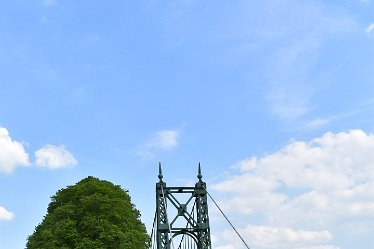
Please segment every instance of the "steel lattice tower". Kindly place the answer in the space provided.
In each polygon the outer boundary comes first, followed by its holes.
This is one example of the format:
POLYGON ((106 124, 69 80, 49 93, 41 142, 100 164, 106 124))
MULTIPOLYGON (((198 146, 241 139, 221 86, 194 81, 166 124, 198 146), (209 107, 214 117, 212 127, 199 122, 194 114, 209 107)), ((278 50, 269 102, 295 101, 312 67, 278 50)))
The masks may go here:
POLYGON ((163 180, 161 165, 159 165, 159 181, 156 185, 156 220, 157 228, 156 237, 157 249, 171 249, 172 239, 176 236, 181 235, 189 237, 194 244, 194 248, 201 249, 211 249, 211 244, 207 197, 206 183, 202 181, 202 177, 200 164, 199 163, 198 172, 198 181, 194 187, 167 187, 166 183, 163 180), (178 227, 176 224, 176 220, 183 218, 187 222, 185 227, 178 227), (178 200, 178 194, 188 195, 187 201, 183 202, 178 200), (173 210, 176 214, 175 217, 168 217, 168 208, 173 210), (188 212, 188 205, 193 205, 194 207, 191 212, 188 212), (167 206, 169 202, 171 205, 167 206))

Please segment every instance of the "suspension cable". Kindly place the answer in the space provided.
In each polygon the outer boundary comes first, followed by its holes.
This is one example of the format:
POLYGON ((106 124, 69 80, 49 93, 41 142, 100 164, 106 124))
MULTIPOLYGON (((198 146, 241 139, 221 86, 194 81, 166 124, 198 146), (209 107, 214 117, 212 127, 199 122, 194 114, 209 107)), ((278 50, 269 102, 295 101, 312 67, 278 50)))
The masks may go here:
POLYGON ((247 248, 250 249, 250 248, 247 244, 243 238, 237 230, 233 225, 226 215, 224 213, 217 203, 209 193, 206 189, 204 185, 202 185, 206 192, 210 198, 214 203, 221 213, 225 218, 235 232, 247 248))
MULTIPOLYGON (((155 211, 154 219, 153 223, 152 228, 150 239, 150 242, 152 246, 154 243, 155 229, 156 225, 157 213, 157 208, 155 211)), ((152 248, 153 249, 153 245, 152 248)))
POLYGON ((167 221, 169 233, 170 239, 172 246, 173 249, 175 249, 173 241, 173 239, 171 231, 171 227, 168 219, 167 210, 167 200, 166 200, 163 188, 163 184, 159 184, 161 185, 161 189, 164 201, 165 209, 166 223, 167 221))

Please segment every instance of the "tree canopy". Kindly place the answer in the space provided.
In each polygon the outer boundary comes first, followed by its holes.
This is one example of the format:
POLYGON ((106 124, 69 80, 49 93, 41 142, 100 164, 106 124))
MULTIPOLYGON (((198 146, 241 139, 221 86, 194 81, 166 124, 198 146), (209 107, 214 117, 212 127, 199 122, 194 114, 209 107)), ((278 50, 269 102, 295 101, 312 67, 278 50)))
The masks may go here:
POLYGON ((36 227, 34 232, 28 239, 26 249, 66 249, 70 248, 83 249, 94 249, 98 248, 103 249, 136 249, 147 248, 149 238, 144 225, 140 220, 140 213, 131 202, 131 196, 119 186, 107 181, 100 180, 93 177, 87 177, 76 184, 60 190, 53 196, 47 210, 47 214, 41 223, 36 227))

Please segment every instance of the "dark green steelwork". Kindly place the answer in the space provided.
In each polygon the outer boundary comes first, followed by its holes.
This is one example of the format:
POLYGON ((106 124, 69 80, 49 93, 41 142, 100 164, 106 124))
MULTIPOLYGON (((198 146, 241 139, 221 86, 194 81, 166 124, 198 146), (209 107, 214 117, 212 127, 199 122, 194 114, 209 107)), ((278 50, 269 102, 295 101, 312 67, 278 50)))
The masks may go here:
POLYGON ((171 239, 179 235, 182 235, 191 237, 195 243, 197 249, 211 249, 211 244, 207 197, 206 183, 202 181, 202 177, 200 164, 199 163, 198 174, 198 181, 194 187, 167 187, 165 182, 163 180, 161 165, 159 165, 159 181, 156 185, 156 210, 157 234, 156 238, 157 244, 157 249, 172 249, 171 243, 171 239), (183 227, 178 227, 176 224, 177 218, 184 217, 187 225, 183 227), (185 203, 180 202, 176 196, 179 194, 190 195, 185 203), (168 204, 168 203, 172 204, 169 207, 175 209, 176 217, 168 217, 168 204), (187 208, 190 203, 197 208, 192 209, 192 213, 189 213, 187 208))

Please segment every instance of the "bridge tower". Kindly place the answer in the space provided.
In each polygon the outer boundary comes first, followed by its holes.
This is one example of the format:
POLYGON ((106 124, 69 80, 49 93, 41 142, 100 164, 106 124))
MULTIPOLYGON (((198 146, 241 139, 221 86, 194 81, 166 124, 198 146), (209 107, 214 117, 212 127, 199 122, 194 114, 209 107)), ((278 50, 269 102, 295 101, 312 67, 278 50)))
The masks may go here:
POLYGON ((197 182, 194 187, 168 187, 163 180, 163 176, 161 167, 161 163, 159 166, 159 181, 156 185, 156 215, 155 219, 156 225, 156 237, 157 249, 179 249, 186 248, 207 249, 211 249, 211 244, 207 197, 206 183, 202 179, 201 168, 199 163, 198 169, 197 182), (174 238, 178 236, 183 236, 178 245, 173 245, 174 238), (181 220, 185 226, 181 227, 181 220), (184 200, 180 198, 183 194, 184 200), (174 214, 170 216, 169 214, 174 214))

